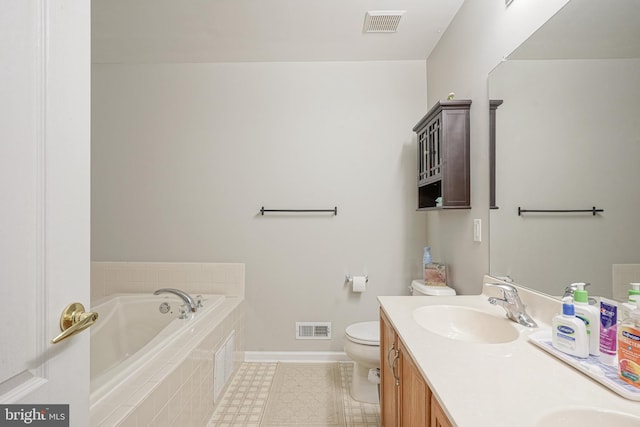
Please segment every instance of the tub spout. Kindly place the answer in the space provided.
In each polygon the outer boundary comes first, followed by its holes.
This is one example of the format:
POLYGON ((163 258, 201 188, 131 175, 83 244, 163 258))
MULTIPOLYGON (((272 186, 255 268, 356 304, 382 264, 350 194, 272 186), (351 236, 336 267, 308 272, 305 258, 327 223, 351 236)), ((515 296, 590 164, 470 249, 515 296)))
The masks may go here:
POLYGON ((168 293, 173 294, 181 298, 185 303, 191 312, 196 312, 198 305, 194 298, 187 293, 181 290, 173 288, 163 288, 155 291, 153 295, 158 295, 164 293, 168 293))

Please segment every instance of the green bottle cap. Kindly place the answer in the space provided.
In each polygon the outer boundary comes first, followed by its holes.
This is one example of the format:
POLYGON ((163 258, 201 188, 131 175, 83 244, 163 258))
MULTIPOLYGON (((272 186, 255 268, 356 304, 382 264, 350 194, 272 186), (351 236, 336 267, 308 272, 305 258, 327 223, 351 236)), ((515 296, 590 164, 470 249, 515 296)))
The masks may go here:
POLYGON ((576 290, 574 293, 574 300, 575 302, 579 302, 588 303, 588 292, 585 290, 576 290))

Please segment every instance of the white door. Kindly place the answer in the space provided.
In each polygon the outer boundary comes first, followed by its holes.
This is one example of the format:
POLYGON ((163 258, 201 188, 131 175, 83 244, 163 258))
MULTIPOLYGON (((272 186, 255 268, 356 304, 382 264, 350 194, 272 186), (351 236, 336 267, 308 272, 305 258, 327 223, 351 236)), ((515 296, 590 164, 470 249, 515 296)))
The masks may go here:
MULTIPOLYGON (((90 284, 90 0, 0 0, 0 304, 0 404, 69 404, 70 426, 81 427, 89 426, 89 332, 81 332, 57 344, 49 342, 60 333, 59 318, 65 306, 78 301, 89 307, 90 284)), ((5 411, 0 411, 0 426, 5 418, 5 411)))

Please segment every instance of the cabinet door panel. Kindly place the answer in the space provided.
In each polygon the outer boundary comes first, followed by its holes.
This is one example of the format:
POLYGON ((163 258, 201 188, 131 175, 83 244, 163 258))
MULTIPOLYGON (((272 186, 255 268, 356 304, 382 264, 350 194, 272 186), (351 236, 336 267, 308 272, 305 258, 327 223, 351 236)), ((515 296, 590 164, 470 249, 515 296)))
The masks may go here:
POLYGON ((432 396, 431 399, 431 422, 430 427, 453 427, 453 424, 449 420, 437 400, 432 396))
POLYGON ((422 427, 427 426, 430 418, 430 392, 422 375, 413 362, 409 354, 400 341, 399 346, 402 357, 401 362, 402 365, 401 370, 402 374, 401 381, 401 427, 422 427))
POLYGON ((380 315, 380 321, 381 353, 380 357, 381 375, 380 400, 381 410, 381 419, 382 427, 395 427, 399 426, 399 389, 394 374, 398 375, 398 361, 394 360, 399 354, 395 332, 383 312, 381 310, 380 315), (395 373, 391 366, 395 366, 395 373))

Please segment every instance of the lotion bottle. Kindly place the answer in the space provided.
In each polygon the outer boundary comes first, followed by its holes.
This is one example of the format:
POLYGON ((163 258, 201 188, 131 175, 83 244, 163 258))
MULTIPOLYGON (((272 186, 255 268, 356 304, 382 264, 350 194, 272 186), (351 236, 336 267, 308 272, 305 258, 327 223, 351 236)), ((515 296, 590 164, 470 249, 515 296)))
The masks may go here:
POLYGON ((600 297, 600 362, 610 366, 617 366, 617 338, 618 333, 617 326, 618 307, 616 302, 603 297, 600 297))
POLYGON ((640 283, 630 283, 630 288, 628 292, 628 301, 622 304, 621 311, 621 320, 625 320, 629 318, 632 312, 636 307, 636 300, 640 298, 640 283))
POLYGON ((639 388, 640 388, 640 298, 636 302, 636 309, 632 311, 630 318, 623 322, 618 329, 618 365, 619 375, 622 380, 639 388))
POLYGON ((553 347, 567 354, 581 358, 586 358, 589 354, 589 343, 585 323, 580 319, 575 316, 575 309, 571 297, 563 297, 562 314, 555 315, 552 321, 552 343, 553 347))
POLYGON ((430 247, 426 246, 428 247, 424 247, 423 258, 423 278, 426 284, 427 280, 427 275, 428 265, 432 263, 432 257, 430 251, 430 247))
POLYGON ((585 324, 587 332, 589 344, 589 354, 595 356, 600 356, 600 346, 599 309, 594 305, 590 305, 588 301, 588 294, 583 283, 576 283, 578 288, 574 293, 575 314, 577 318, 581 319, 585 324))

